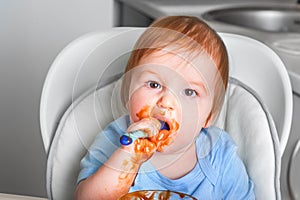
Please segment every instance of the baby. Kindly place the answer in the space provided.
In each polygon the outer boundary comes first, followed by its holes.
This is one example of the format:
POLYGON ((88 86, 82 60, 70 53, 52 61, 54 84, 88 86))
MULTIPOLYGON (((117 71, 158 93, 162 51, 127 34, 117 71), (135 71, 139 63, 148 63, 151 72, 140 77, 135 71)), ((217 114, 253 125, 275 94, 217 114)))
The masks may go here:
POLYGON ((122 82, 121 96, 124 104, 128 110, 129 114, 114 121, 99 134, 90 148, 86 156, 82 159, 76 194, 76 199, 117 199, 127 193, 142 190, 170 190, 190 195, 198 199, 255 199, 253 185, 247 174, 244 165, 237 155, 235 144, 227 133, 213 125, 214 121, 218 116, 223 103, 228 81, 228 55, 224 44, 218 34, 205 23, 196 17, 180 16, 170 16, 156 20, 141 36, 137 42, 128 62, 122 82))

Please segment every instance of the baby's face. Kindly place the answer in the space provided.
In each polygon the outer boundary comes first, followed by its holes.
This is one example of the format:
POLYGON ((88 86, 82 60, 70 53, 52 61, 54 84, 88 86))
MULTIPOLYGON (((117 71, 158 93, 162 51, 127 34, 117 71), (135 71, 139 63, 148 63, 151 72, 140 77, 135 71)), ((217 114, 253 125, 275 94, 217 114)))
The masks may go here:
POLYGON ((176 136, 173 143, 164 149, 164 152, 177 152, 183 150, 195 140, 201 129, 209 124, 206 123, 212 107, 215 69, 215 65, 208 56, 202 55, 197 62, 197 68, 190 63, 186 61, 181 57, 170 53, 162 52, 156 52, 141 60, 138 66, 132 69, 131 83, 129 87, 129 99, 127 106, 130 116, 132 122, 138 122, 141 118, 139 114, 143 110, 147 110, 149 115, 163 121, 170 123, 175 120, 179 124, 179 128, 174 135, 176 136))

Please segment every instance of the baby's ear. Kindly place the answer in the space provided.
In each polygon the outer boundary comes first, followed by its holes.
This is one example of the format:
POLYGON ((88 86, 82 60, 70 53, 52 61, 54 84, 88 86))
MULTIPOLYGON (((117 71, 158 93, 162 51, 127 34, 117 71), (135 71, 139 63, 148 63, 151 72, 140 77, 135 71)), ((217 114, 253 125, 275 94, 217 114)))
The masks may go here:
POLYGON ((208 127, 213 123, 214 115, 211 111, 206 120, 205 126, 204 124, 204 128, 207 128, 208 127))

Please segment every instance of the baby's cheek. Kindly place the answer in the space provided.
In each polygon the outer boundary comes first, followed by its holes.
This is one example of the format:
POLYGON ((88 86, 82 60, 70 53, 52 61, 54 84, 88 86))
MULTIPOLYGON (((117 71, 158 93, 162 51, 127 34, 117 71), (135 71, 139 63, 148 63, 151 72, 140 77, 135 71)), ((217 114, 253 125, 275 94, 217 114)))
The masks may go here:
POLYGON ((134 116, 146 105, 147 105, 149 98, 142 93, 141 91, 138 91, 135 93, 130 97, 128 110, 131 116, 135 119, 137 119, 133 121, 135 121, 138 119, 134 116))
POLYGON ((144 105, 141 101, 133 100, 132 102, 131 100, 128 108, 128 111, 130 115, 132 121, 135 122, 139 120, 139 119, 136 114, 137 113, 142 109, 144 105))
POLYGON ((182 114, 181 112, 182 121, 188 122, 191 126, 196 126, 199 120, 206 117, 208 115, 206 114, 207 106, 205 105, 201 105, 193 103, 189 104, 191 105, 187 105, 184 107, 182 107, 182 114))

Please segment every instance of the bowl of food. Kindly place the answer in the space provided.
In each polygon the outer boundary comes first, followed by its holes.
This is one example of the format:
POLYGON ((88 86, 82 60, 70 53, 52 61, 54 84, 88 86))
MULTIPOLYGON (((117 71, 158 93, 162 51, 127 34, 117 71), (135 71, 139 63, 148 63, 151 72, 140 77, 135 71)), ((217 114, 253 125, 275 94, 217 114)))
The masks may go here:
POLYGON ((141 191, 137 191, 126 194, 122 196, 119 200, 182 200, 197 200, 196 198, 186 194, 178 192, 167 190, 143 190, 141 191))

